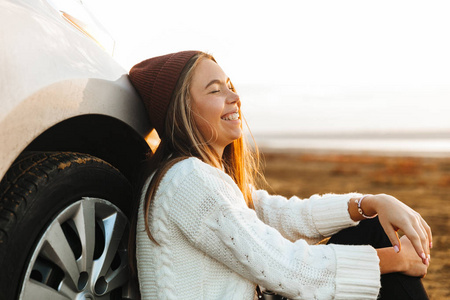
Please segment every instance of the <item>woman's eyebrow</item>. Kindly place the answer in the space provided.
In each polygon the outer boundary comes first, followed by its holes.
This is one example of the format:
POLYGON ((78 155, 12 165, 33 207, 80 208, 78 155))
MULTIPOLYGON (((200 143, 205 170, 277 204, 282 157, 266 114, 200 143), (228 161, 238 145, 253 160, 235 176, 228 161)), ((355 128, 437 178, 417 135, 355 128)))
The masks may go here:
MULTIPOLYGON (((210 81, 205 87, 206 90, 210 85, 215 84, 222 84, 222 81, 218 79, 214 79, 210 81)), ((226 83, 230 82, 230 78, 227 78, 226 82, 228 82, 226 83)))

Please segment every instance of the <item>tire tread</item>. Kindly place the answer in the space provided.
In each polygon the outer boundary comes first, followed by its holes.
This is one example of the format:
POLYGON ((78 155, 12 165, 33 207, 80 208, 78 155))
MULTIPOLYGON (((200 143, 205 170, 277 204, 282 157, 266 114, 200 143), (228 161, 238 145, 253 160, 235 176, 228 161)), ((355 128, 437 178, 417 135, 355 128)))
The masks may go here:
POLYGON ((0 269, 0 299, 16 299, 20 291, 22 276, 28 267, 27 263, 40 236, 58 213, 60 211, 72 203, 86 197, 100 198, 109 201, 120 209, 127 215, 132 195, 131 184, 118 169, 103 160, 87 154, 71 152, 29 152, 18 157, 0 182, 0 269))
MULTIPOLYGON (((4 233, 0 235, 0 245, 7 243, 9 234, 13 229, 20 216, 27 208, 28 203, 26 199, 32 194, 37 192, 38 186, 44 185, 55 176, 57 176, 58 172, 65 167, 69 167, 73 164, 90 164, 95 162, 104 164, 111 168, 115 168, 104 161, 92 156, 86 154, 70 152, 52 152, 48 153, 40 152, 33 152, 19 157, 13 164, 0 184, 0 230, 4 233)), ((0 257, 2 256, 4 247, 0 247, 0 257)))

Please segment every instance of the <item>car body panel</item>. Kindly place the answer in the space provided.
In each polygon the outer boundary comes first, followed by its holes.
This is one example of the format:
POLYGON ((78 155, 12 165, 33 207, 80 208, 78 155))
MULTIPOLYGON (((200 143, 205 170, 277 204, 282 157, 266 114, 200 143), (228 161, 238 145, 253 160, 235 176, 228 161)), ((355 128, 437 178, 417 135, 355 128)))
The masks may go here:
POLYGON ((106 115, 126 124, 145 139, 151 129, 143 104, 128 79, 127 72, 113 60, 111 56, 94 41, 66 21, 56 9, 46 1, 30 1, 18 0, 14 1, 0 0, 0 99, 1 103, 0 116, 0 178, 2 178, 13 161, 31 142, 48 129, 67 119, 88 114, 106 115))

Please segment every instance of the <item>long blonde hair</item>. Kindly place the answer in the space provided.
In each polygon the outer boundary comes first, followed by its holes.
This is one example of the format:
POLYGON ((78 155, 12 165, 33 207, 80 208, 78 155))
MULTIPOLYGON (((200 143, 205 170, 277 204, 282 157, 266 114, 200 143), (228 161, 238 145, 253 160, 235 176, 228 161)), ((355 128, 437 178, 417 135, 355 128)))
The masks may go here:
POLYGON ((156 243, 151 233, 148 219, 152 201, 156 193, 158 186, 167 170, 177 162, 189 157, 196 157, 206 163, 219 168, 223 167, 224 171, 233 179, 241 191, 249 208, 254 209, 251 192, 252 187, 256 187, 256 178, 260 176, 259 167, 259 153, 255 144, 253 151, 247 142, 244 134, 225 148, 222 157, 218 155, 201 134, 195 123, 191 106, 190 86, 195 68, 202 59, 209 59, 216 62, 212 55, 200 52, 189 60, 179 78, 173 97, 169 106, 165 122, 165 130, 160 143, 154 154, 147 160, 146 175, 154 174, 146 193, 144 211, 145 229, 150 239, 156 243))

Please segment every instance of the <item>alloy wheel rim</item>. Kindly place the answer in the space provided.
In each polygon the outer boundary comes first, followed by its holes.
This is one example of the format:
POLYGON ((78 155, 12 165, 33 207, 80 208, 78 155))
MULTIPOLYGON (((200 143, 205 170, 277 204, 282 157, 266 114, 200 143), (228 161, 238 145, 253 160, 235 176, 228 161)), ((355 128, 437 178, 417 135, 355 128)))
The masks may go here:
POLYGON ((127 259, 128 222, 126 217, 120 209, 108 201, 96 198, 83 198, 67 207, 57 215, 45 230, 34 250, 25 273, 19 299, 110 299, 119 292, 118 298, 132 298, 125 295, 132 295, 128 281, 129 277, 127 259))

